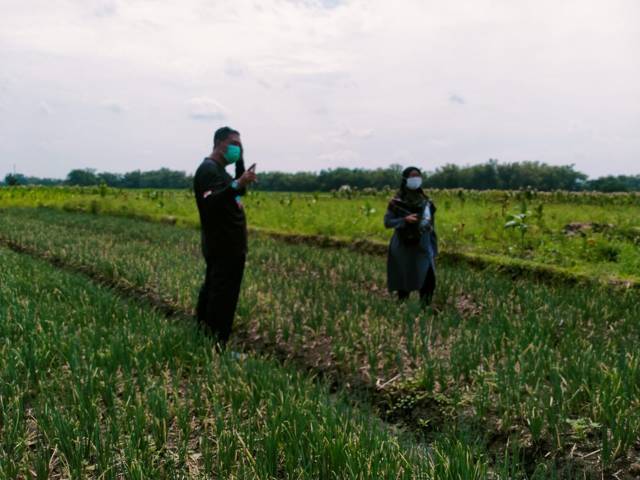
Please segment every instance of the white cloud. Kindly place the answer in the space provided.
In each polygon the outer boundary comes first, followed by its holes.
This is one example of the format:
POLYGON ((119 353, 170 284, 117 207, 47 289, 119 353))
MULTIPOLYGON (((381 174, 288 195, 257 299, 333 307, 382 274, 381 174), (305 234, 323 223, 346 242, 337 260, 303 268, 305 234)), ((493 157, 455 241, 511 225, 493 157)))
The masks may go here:
POLYGON ((194 98, 188 101, 189 115, 192 119, 199 120, 224 120, 226 117, 226 109, 216 101, 212 99, 204 97, 200 97, 194 98))
POLYGON ((344 0, 289 0, 294 3, 298 3, 304 5, 308 7, 330 9, 335 8, 345 3, 344 0))
POLYGON ((42 101, 38 106, 38 112, 46 116, 48 116, 52 114, 53 113, 53 109, 49 103, 45 101, 42 101))
POLYGON ((117 3, 113 0, 97 0, 93 9, 93 13, 98 17, 109 17, 113 16, 117 14, 117 8, 118 10, 117 3))
POLYGON ((454 93, 449 96, 449 102, 455 104, 463 105, 466 104, 466 100, 461 96, 457 94, 454 93))
POLYGON ((317 159, 322 168, 334 168, 342 166, 347 166, 359 162, 361 158, 359 153, 355 151, 347 149, 343 149, 324 153, 317 156, 317 159))
POLYGON ((344 127, 316 136, 316 139, 319 141, 332 143, 338 145, 352 145, 359 141, 362 141, 370 138, 373 134, 373 129, 367 128, 344 127))
POLYGON ((124 113, 127 109, 125 105, 121 102, 114 100, 108 99, 101 102, 100 105, 103 109, 115 114, 120 114, 124 113))
POLYGON ((242 77, 247 74, 247 70, 246 66, 238 62, 228 58, 225 63, 225 72, 228 76, 233 77, 242 77))

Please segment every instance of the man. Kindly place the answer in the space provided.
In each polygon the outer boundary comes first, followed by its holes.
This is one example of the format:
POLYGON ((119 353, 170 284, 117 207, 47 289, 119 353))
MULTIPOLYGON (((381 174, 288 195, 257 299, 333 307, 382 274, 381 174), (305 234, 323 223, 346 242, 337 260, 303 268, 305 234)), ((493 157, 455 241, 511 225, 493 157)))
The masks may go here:
POLYGON ((197 170, 194 179, 194 190, 201 223, 202 252, 206 262, 206 276, 199 295, 197 310, 198 323, 216 337, 220 349, 224 348, 230 335, 242 279, 247 251, 247 231, 245 215, 240 197, 246 193, 246 187, 257 180, 253 168, 245 171, 242 145, 239 132, 228 127, 222 127, 215 132, 213 152, 205 158, 197 170), (225 171, 225 166, 235 163, 235 179, 225 171))

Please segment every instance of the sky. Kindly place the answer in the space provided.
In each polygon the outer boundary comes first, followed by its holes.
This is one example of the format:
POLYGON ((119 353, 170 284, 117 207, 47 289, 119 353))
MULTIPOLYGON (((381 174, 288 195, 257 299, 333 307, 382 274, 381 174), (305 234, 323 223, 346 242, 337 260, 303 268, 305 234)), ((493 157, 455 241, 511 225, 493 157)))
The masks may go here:
POLYGON ((383 168, 393 163, 417 165, 431 171, 447 163, 470 165, 494 158, 502 162, 538 161, 556 165, 572 165, 593 177, 608 174, 640 174, 640 0, 394 0, 0 0, 0 177, 13 170, 31 176, 63 178, 74 167, 119 172, 167 167, 192 173, 202 159, 210 153, 214 129, 227 124, 241 132, 247 163, 257 162, 259 171, 310 171, 340 167, 383 168))

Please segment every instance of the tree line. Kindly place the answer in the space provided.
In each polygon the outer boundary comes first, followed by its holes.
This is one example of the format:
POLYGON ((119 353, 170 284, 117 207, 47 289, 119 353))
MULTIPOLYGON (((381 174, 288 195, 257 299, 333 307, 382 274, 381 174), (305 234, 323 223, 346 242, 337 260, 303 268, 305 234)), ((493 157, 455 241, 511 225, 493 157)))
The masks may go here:
POLYGON ((183 171, 177 171, 166 168, 144 172, 137 170, 122 174, 117 173, 103 172, 98 173, 92 169, 75 169, 70 171, 65 179, 58 179, 29 177, 19 174, 7 174, 4 181, 5 185, 12 185, 77 186, 90 186, 105 185, 116 188, 172 188, 176 189, 191 188, 193 181, 193 176, 187 174, 183 171))
MULTIPOLYGON (((640 175, 605 176, 593 179, 575 169, 573 165, 554 166, 538 162, 523 162, 501 163, 493 158, 484 163, 470 166, 445 165, 423 175, 425 188, 458 188, 484 190, 493 189, 516 190, 528 188, 544 191, 556 190, 618 192, 640 191, 640 175)), ((369 169, 338 168, 322 170, 318 172, 261 172, 256 188, 265 191, 314 192, 325 192, 337 190, 346 185, 352 188, 365 189, 397 188, 403 167, 395 164, 385 168, 369 169)), ((96 171, 91 169, 75 169, 69 172, 65 179, 57 179, 30 177, 19 174, 6 174, 3 185, 54 185, 87 186, 104 185, 117 188, 191 188, 194 177, 186 172, 162 169, 142 172, 138 170, 122 174, 96 171)))

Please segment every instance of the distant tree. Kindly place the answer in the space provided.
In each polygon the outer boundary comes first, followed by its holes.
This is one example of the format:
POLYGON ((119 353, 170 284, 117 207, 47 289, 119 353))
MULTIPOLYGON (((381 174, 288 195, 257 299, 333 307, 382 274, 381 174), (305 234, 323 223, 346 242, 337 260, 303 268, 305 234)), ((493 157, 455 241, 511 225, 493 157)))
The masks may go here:
POLYGON ((640 175, 632 176, 618 175, 620 176, 606 176, 591 180, 586 181, 584 184, 584 189, 607 192, 619 192, 640 191, 640 175))
POLYGON ((121 187, 123 180, 123 176, 120 174, 111 173, 107 172, 102 172, 97 175, 97 179, 98 183, 103 183, 110 187, 121 187))
POLYGON ((301 192, 324 191, 336 190, 345 185, 358 188, 372 188, 381 189, 387 187, 395 187, 399 184, 401 168, 399 165, 393 165, 387 168, 381 168, 373 170, 341 168, 323 170, 318 173, 312 172, 298 172, 294 173, 276 172, 265 172, 260 174, 256 188, 266 191, 282 191, 301 192))
POLYGON ((31 177, 26 177, 26 184, 29 185, 52 186, 61 185, 65 182, 61 179, 47 178, 33 177, 29 176, 31 177))
POLYGON ((537 162, 520 162, 500 164, 496 159, 491 159, 483 164, 465 167, 449 164, 439 168, 426 179, 426 186, 433 188, 460 188, 485 190, 486 189, 511 189, 534 188, 540 190, 579 190, 588 176, 575 170, 573 165, 563 166, 552 166, 537 162))
POLYGON ((192 178, 186 175, 185 171, 176 171, 165 168, 162 168, 158 170, 149 171, 140 173, 139 182, 140 180, 140 187, 147 188, 188 188, 192 182, 192 178))
POLYGON ((30 176, 28 177, 22 174, 7 174, 5 178, 3 183, 8 186, 17 185, 35 185, 50 186, 59 185, 63 183, 63 181, 59 179, 46 178, 42 178, 30 176))
POLYGON ((437 169, 434 174, 428 176, 426 183, 426 186, 433 188, 462 188, 462 177, 461 168, 454 164, 447 164, 437 169))
POLYGON ((96 174, 94 169, 74 169, 68 173, 67 178, 65 183, 69 185, 78 186, 90 186, 99 184, 99 180, 96 174))
POLYGON ((141 173, 139 169, 134 171, 130 172, 124 174, 122 182, 122 187, 127 188, 141 188, 141 173))
POLYGON ((25 176, 21 174, 12 174, 10 173, 5 176, 4 183, 9 186, 26 185, 27 183, 25 176))
MULTIPOLYGON (((423 172, 425 188, 503 189, 514 190, 531 187, 540 190, 587 190, 611 192, 640 191, 640 176, 607 176, 589 180, 586 175, 574 169, 574 165, 553 166, 538 162, 499 163, 495 158, 484 163, 462 167, 449 163, 431 172, 423 172)), ((256 188, 265 191, 314 192, 338 190, 345 185, 359 189, 371 188, 375 189, 396 188, 399 183, 403 166, 394 163, 388 167, 375 169, 347 168, 326 169, 319 172, 262 172, 256 188)), ((5 185, 57 185, 61 184, 87 186, 103 184, 118 188, 191 188, 194 178, 183 171, 161 168, 157 170, 145 171, 135 170, 124 174, 105 172, 96 173, 93 169, 77 169, 70 171, 65 180, 33 177, 26 177, 21 174, 7 174, 4 179, 5 185)))
POLYGON ((466 186, 467 188, 488 189, 494 189, 498 188, 498 160, 490 159, 487 163, 474 166, 469 169, 468 185, 473 185, 473 187, 466 186))

